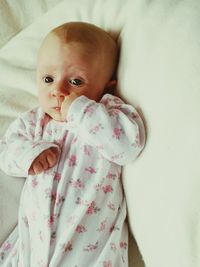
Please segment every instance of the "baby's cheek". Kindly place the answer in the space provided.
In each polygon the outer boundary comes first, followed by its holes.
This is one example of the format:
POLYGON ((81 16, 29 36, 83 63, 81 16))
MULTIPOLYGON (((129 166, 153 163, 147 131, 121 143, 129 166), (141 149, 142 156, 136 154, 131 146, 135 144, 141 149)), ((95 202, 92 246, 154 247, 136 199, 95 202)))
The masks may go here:
POLYGON ((40 93, 38 96, 38 99, 40 104, 42 108, 46 111, 47 107, 48 109, 49 104, 50 104, 47 96, 43 94, 40 93))

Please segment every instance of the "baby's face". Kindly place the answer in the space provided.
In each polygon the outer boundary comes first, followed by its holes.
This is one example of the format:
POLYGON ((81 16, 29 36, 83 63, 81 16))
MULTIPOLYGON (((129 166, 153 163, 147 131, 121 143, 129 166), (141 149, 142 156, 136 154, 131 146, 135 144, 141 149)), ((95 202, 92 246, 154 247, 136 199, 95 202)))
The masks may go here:
POLYGON ((69 95, 73 92, 79 96, 84 95, 91 99, 98 101, 101 96, 108 81, 104 73, 105 69, 101 60, 98 60, 99 57, 93 53, 82 48, 80 44, 74 43, 65 44, 56 37, 52 35, 46 42, 40 51, 37 72, 38 95, 40 103, 44 111, 54 119, 59 121, 61 117, 60 110, 61 104, 65 97, 69 95))

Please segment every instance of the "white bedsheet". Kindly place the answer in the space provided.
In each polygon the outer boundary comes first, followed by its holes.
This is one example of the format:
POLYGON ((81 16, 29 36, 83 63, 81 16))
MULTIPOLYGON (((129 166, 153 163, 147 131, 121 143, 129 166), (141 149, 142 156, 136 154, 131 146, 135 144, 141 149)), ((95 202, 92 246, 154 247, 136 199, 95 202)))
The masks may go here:
MULTIPOLYGON (((200 65, 199 27, 200 23, 200 4, 198 0, 160 0, 149 1, 143 0, 73 0, 54 1, 46 0, 29 1, 23 0, 1 0, 0 5, 0 133, 2 135, 9 124, 18 114, 37 104, 35 78, 36 54, 43 36, 52 28, 64 22, 73 20, 88 21, 112 32, 118 39, 121 49, 118 77, 119 81, 118 90, 124 98, 138 108, 145 119, 147 130, 147 142, 146 147, 138 160, 124 168, 124 186, 127 198, 131 230, 134 234, 147 267, 200 267, 200 261, 199 253, 200 249, 200 170, 199 166, 200 152, 200 119, 200 77, 199 73, 200 65)), ((1 172, 0 177, 0 240, 3 241, 16 223, 19 197, 23 183, 23 179, 7 177, 1 172)), ((142 266, 133 242, 130 251, 130 267, 142 266)))

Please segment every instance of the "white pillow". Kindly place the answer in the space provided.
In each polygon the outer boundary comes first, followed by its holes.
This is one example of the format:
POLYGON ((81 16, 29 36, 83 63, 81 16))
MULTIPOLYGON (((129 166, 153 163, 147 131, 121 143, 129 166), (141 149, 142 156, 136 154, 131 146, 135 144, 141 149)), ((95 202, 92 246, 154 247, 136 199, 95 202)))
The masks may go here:
POLYGON ((136 1, 135 6, 129 7, 130 12, 127 16, 126 24, 121 33, 122 46, 121 61, 119 71, 120 91, 127 100, 136 105, 144 116, 146 122, 147 140, 145 149, 136 162, 124 168, 125 189, 128 202, 130 224, 144 258, 147 267, 195 267, 200 266, 199 252, 200 248, 200 169, 199 165, 200 159, 200 34, 199 30, 200 24, 200 2, 195 0, 187 1, 166 1, 136 1))

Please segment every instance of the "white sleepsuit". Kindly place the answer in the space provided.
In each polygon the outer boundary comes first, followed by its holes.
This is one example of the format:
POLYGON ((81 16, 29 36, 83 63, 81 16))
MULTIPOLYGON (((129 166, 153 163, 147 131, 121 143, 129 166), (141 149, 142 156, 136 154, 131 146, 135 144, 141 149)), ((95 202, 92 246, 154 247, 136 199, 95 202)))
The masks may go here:
POLYGON ((127 245, 126 204, 120 179, 121 167, 136 158, 144 146, 144 128, 141 118, 133 107, 124 103, 117 97, 106 93, 98 103, 83 96, 78 97, 71 105, 65 122, 59 122, 49 118, 39 106, 23 114, 10 125, 4 137, 0 142, 0 168, 9 175, 20 177, 27 177, 22 191, 19 210, 18 225, 0 248, 0 267, 120 267, 128 266, 127 245), (34 159, 43 151, 53 146, 59 148, 59 162, 53 167, 38 175, 28 175, 28 171, 34 159))

